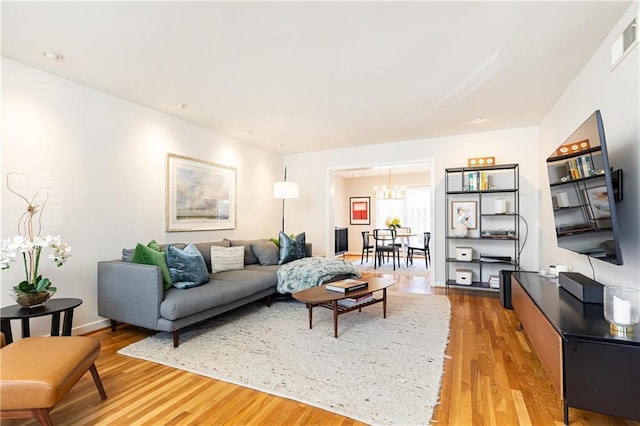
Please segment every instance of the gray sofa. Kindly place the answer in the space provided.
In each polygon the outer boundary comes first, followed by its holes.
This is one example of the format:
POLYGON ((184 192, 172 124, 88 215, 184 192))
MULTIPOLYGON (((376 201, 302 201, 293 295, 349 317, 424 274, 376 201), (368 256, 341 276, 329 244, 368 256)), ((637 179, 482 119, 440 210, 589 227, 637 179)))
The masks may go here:
MULTIPOLYGON (((210 275, 210 281, 205 284, 187 289, 171 288, 164 290, 160 267, 156 266, 134 263, 123 260, 102 261, 98 263, 98 314, 111 320, 111 328, 114 332, 118 322, 124 323, 159 331, 172 332, 174 348, 179 346, 179 331, 186 326, 196 323, 254 301, 265 299, 270 307, 271 296, 276 293, 278 265, 261 265, 252 253, 250 243, 264 240, 249 241, 227 240, 195 244, 202 255, 210 275), (211 245, 227 247, 245 245, 245 262, 244 269, 211 273, 211 245)), ((306 255, 312 256, 312 244, 306 244, 306 255)), ((123 258, 128 257, 129 250, 123 250, 123 258)), ((186 244, 171 244, 176 247, 184 248, 186 244)), ((161 246, 165 250, 167 245, 161 246)))

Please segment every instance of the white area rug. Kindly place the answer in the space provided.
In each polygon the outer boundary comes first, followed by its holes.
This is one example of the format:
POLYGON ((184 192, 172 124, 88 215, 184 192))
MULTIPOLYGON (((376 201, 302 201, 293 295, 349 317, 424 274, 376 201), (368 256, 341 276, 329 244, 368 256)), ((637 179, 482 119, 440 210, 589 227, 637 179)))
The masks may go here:
POLYGON ((372 257, 370 255, 369 262, 360 263, 360 260, 350 262, 361 272, 366 272, 402 276, 420 276, 429 277, 430 273, 428 269, 426 269, 424 259, 422 258, 414 257, 413 265, 406 266, 404 257, 400 259, 401 263, 400 268, 396 262, 396 268, 394 272, 393 265, 390 261, 374 268, 372 257))
POLYGON ((180 347, 173 348, 171 334, 162 332, 121 349, 120 354, 143 359, 302 402, 370 424, 424 425, 429 423, 438 400, 449 331, 450 303, 446 296, 402 294, 389 291, 386 320, 382 318, 382 303, 339 316, 339 338, 333 338, 332 311, 319 307, 313 309, 313 329, 308 329, 308 311, 303 304, 292 299, 277 300, 270 308, 261 303, 254 303, 187 329, 182 333, 180 347))

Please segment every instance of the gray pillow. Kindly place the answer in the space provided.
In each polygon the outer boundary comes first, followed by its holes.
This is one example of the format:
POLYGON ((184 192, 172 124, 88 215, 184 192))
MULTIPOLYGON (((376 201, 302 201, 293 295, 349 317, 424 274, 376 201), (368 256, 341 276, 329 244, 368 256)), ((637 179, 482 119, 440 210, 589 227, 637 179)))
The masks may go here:
POLYGON ((125 262, 131 262, 135 249, 128 249, 124 248, 122 251, 122 261, 125 262))
POLYGON ((229 241, 231 247, 244 246, 244 264, 246 265, 255 264, 259 263, 258 258, 254 254, 251 247, 251 243, 256 243, 268 241, 268 239, 241 240, 236 240, 226 239, 224 240, 229 241))
POLYGON ((251 248, 258 260, 261 265, 277 265, 279 260, 279 247, 271 241, 266 242, 252 243, 251 248))
POLYGON ((182 250, 171 245, 167 249, 166 255, 168 268, 173 282, 173 286, 180 289, 184 289, 193 287, 209 282, 209 276, 205 262, 198 248, 193 244, 189 244, 182 250))
POLYGON ((306 257, 305 236, 304 232, 295 236, 293 239, 288 236, 285 233, 281 232, 279 233, 280 257, 279 264, 283 264, 306 257))

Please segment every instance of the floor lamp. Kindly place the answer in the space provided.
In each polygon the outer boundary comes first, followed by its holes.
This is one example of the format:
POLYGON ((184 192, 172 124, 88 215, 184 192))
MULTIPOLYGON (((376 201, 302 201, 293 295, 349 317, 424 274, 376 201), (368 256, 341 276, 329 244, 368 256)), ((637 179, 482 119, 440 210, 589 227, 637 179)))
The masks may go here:
POLYGON ((273 188, 273 197, 275 198, 282 199, 282 231, 284 234, 285 224, 285 199, 290 198, 298 198, 299 192, 298 184, 294 182, 287 182, 287 169, 285 166, 284 171, 284 177, 283 181, 275 182, 273 188))

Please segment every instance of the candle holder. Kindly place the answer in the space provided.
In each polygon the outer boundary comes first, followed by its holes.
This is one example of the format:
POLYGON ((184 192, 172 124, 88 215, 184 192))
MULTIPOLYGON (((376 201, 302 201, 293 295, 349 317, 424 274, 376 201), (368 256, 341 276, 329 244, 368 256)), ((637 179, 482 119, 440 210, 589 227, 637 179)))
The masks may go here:
POLYGON ((604 317, 610 324, 610 329, 613 334, 622 335, 632 334, 634 325, 640 323, 640 290, 632 288, 620 286, 605 286, 604 291, 604 317))

